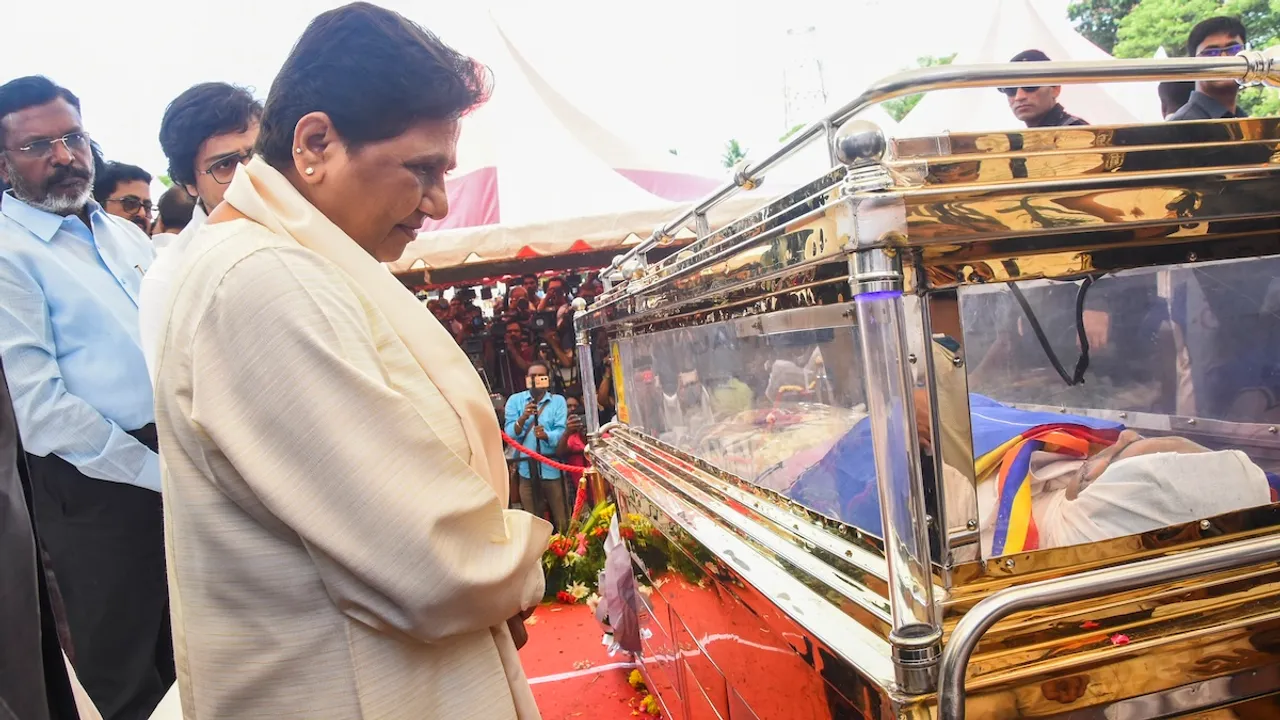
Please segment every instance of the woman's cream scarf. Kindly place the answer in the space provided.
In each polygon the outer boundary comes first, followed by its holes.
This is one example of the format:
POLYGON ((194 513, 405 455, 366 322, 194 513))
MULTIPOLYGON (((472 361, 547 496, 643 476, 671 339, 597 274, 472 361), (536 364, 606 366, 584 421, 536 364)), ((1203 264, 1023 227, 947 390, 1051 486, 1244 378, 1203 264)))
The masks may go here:
POLYGON ((503 508, 507 507, 509 492, 508 476, 496 414, 484 386, 472 364, 450 334, 410 292, 383 266, 305 199, 282 174, 258 157, 239 170, 223 199, 243 215, 274 232, 288 236, 340 268, 382 312, 424 372, 458 416, 471 451, 469 466, 492 486, 503 508))

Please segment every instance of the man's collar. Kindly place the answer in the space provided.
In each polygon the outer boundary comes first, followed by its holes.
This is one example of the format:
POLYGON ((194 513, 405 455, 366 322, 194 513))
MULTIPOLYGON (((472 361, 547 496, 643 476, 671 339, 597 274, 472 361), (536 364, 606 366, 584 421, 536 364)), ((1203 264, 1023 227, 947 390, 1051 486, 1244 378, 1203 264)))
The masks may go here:
MULTIPOLYGON (((45 242, 50 242, 61 227, 66 218, 50 212, 36 208, 15 197, 12 190, 4 192, 0 205, 0 213, 8 217, 22 226, 45 242)), ((91 197, 86 207, 89 216, 101 211, 101 207, 91 197)))
POLYGON ((1057 103, 1048 111, 1031 125, 1028 127, 1052 127, 1061 125, 1065 119, 1066 115, 1065 109, 1061 103, 1057 103))
POLYGON ((1238 117, 1242 117, 1238 109, 1234 112, 1230 110, 1220 102, 1214 98, 1198 90, 1194 90, 1191 95, 1189 102, 1199 107, 1209 115, 1212 119, 1218 119, 1238 117))

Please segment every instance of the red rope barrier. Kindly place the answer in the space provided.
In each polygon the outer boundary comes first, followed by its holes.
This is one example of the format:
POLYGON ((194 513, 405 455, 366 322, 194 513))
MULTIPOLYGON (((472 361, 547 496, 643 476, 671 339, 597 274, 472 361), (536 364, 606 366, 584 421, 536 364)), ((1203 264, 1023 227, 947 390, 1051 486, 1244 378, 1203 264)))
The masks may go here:
MULTIPOLYGON (((573 466, 557 462, 527 448, 512 438, 500 428, 501 434, 505 442, 518 451, 547 466, 562 472, 571 472, 580 473, 586 469, 582 467, 573 466)), ((585 478, 579 477, 578 486, 573 509, 570 518, 575 519, 581 514, 586 501, 587 489, 585 478)))
POLYGON ((567 465, 550 459, 536 452, 525 447, 511 437, 504 431, 500 430, 504 441, 519 452, 528 456, 542 464, 562 472, 581 472, 586 468, 575 466, 567 465))

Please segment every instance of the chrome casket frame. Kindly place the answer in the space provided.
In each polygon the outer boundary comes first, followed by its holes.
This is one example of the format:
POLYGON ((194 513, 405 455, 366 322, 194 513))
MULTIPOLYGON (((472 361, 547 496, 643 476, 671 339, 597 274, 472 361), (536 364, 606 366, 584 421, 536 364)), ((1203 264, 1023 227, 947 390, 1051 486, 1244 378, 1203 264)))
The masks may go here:
MULTIPOLYGON (((593 429, 589 459, 613 487, 621 510, 648 518, 689 576, 665 584, 636 558, 637 578, 650 589, 643 666, 670 717, 844 718, 1077 717, 1169 717, 1244 702, 1265 703, 1280 690, 1280 509, 1272 505, 1115 540, 979 560, 976 515, 945 518, 942 483, 927 488, 918 455, 874 447, 885 538, 875 537, 743 480, 679 449, 624 425, 593 429)), ((1138 126, 1049 128, 886 141, 873 126, 849 119, 871 103, 922 90, 1014 84, 1230 77, 1278 84, 1280 69, 1274 50, 1231 58, 953 67, 905 73, 878 84, 756 165, 742 168, 731 183, 664 227, 609 269, 611 288, 576 319, 583 374, 592 385, 591 341, 598 332, 617 339, 725 321, 765 324, 816 312, 841 314, 858 334, 866 367, 873 436, 919 444, 906 377, 912 365, 925 377, 927 421, 935 438, 957 410, 940 404, 933 354, 910 351, 929 342, 941 300, 962 286, 1039 278, 1073 278, 1100 271, 1280 255, 1280 118, 1138 126), (749 216, 714 232, 705 225, 705 212, 808 142, 824 136, 844 164, 749 216), (693 222, 699 239, 661 264, 646 265, 642 254, 693 222)), ((1275 436, 1276 429, 1162 416, 1148 422, 1185 423, 1198 431, 1275 436)), ((972 447, 965 458, 934 456, 933 477, 942 477, 942 464, 973 463, 972 447)))

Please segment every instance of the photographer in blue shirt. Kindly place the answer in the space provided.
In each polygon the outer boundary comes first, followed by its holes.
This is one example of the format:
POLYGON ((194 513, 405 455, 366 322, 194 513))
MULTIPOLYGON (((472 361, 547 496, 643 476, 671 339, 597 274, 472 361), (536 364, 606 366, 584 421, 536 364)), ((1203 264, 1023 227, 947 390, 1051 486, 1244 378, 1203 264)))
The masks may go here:
MULTIPOLYGON (((535 362, 529 367, 526 378, 527 390, 513 395, 507 401, 505 415, 505 429, 508 435, 527 448, 549 458, 554 457, 560 439, 566 429, 567 417, 567 406, 564 398, 549 391, 551 380, 548 366, 535 362)), ((540 516, 544 505, 548 505, 557 533, 567 530, 568 508, 563 480, 560 471, 543 464, 518 451, 515 455, 520 481, 520 499, 525 510, 540 516)))

